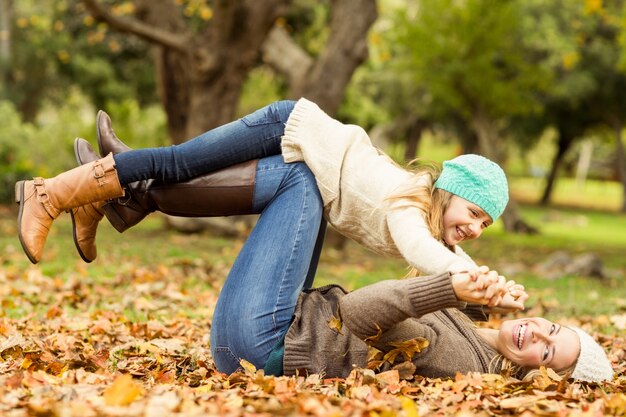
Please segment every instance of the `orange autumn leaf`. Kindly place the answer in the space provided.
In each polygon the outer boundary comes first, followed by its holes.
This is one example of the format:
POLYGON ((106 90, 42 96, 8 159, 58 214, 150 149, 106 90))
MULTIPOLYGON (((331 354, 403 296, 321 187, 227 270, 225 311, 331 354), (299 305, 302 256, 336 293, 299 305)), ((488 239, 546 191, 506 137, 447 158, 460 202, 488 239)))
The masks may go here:
POLYGON ((115 379, 115 380, 103 393, 105 404, 111 406, 124 406, 128 405, 143 395, 143 388, 139 383, 135 382, 130 374, 123 374, 115 379))
POLYGON ((394 363, 396 359, 399 355, 402 355, 406 361, 410 361, 416 353, 420 352, 429 345, 428 340, 418 337, 419 338, 411 339, 406 341, 398 342, 391 342, 388 344, 396 348, 391 350, 384 355, 384 360, 390 363, 394 363))

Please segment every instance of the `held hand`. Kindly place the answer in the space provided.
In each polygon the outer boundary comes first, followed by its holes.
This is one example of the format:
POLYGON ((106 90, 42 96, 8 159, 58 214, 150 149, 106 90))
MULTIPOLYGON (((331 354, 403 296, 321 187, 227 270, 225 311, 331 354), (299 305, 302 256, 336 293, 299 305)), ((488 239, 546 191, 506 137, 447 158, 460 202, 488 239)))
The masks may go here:
POLYGON ((507 291, 505 285, 506 283, 504 277, 498 276, 494 270, 486 274, 481 274, 476 278, 470 272, 453 274, 451 279, 453 288, 456 295, 459 300, 477 304, 493 306, 500 302, 507 291))
POLYGON ((469 272, 470 275, 472 280, 476 281, 480 275, 485 274, 487 274, 490 270, 488 266, 483 265, 469 272))
POLYGON ((489 266, 482 265, 476 269, 469 272, 473 280, 477 282, 481 288, 485 288, 493 282, 501 277, 496 270, 490 270, 489 266), (498 278, 493 279, 497 276, 498 278))
POLYGON ((502 313, 506 313, 513 312, 524 309, 524 303, 530 297, 522 285, 515 283, 515 281, 510 280, 505 285, 507 291, 500 302, 491 309, 491 312, 502 313))

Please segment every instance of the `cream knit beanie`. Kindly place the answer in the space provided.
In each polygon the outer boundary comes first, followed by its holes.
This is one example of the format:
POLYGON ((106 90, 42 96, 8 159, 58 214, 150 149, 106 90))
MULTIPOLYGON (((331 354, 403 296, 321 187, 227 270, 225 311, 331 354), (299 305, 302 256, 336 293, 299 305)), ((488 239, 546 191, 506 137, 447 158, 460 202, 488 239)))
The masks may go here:
POLYGON ((580 341, 580 352, 574 370, 572 374, 572 378, 585 381, 596 382, 613 379, 613 370, 610 362, 603 348, 585 331, 575 326, 568 326, 578 334, 580 341))

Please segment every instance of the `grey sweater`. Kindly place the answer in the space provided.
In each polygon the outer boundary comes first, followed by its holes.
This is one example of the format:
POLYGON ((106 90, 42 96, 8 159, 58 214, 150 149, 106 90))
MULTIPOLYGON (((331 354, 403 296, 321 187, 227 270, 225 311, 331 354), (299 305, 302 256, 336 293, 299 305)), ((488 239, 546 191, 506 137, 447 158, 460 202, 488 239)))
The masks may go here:
POLYGON ((457 372, 477 371, 483 373, 489 372, 489 364, 497 354, 477 333, 469 317, 476 319, 485 319, 480 306, 467 307, 466 303, 459 301, 454 294, 449 273, 437 275, 399 280, 382 281, 348 293, 340 287, 332 285, 304 292, 300 297, 297 304, 294 319, 286 335, 283 365, 285 375, 293 375, 297 372, 322 373, 329 377, 346 377, 354 367, 367 367, 368 344, 363 340, 374 337, 373 346, 385 353, 395 348, 388 343, 412 340, 419 337, 427 339, 430 345, 414 356, 412 360, 416 367, 416 374, 428 377, 452 377, 457 372), (342 330, 337 330, 340 321, 342 330))

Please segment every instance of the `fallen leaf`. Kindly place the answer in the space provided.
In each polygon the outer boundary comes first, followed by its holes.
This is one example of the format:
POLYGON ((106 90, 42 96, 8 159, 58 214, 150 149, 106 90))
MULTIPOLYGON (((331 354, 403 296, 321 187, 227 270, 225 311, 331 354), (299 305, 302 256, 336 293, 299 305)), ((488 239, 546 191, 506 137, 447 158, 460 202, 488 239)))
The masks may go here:
POLYGON ((419 414, 414 401, 404 396, 402 397, 401 398, 401 402, 402 410, 404 411, 405 417, 419 417, 419 414))
POLYGON ((130 404, 141 396, 143 395, 143 389, 141 385, 134 381, 130 374, 123 374, 115 379, 115 381, 108 387, 104 391, 103 396, 105 404, 111 406, 125 406, 130 404))
POLYGON ((377 327, 377 332, 375 335, 369 336, 364 339, 365 342, 369 344, 375 342, 379 340, 382 334, 382 329, 375 323, 376 329, 377 327))
POLYGON ((330 328, 340 334, 344 334, 342 332, 342 323, 340 319, 334 316, 332 316, 328 323, 329 328, 330 328))
POLYGON ((386 371, 375 375, 376 381, 380 383, 382 382, 385 385, 394 384, 398 384, 400 381, 399 372, 396 370, 389 370, 391 371, 386 371))
POLYGON ((399 355, 402 355, 406 361, 412 360, 414 355, 420 352, 429 345, 428 340, 418 337, 410 340, 399 342, 389 342, 388 344, 395 347, 395 348, 386 353, 384 357, 384 360, 390 363, 394 363, 396 359, 399 355))
POLYGON ((257 369, 253 364, 246 360, 245 359, 241 359, 240 362, 240 364, 246 373, 246 374, 250 374, 254 375, 257 371, 257 369))

